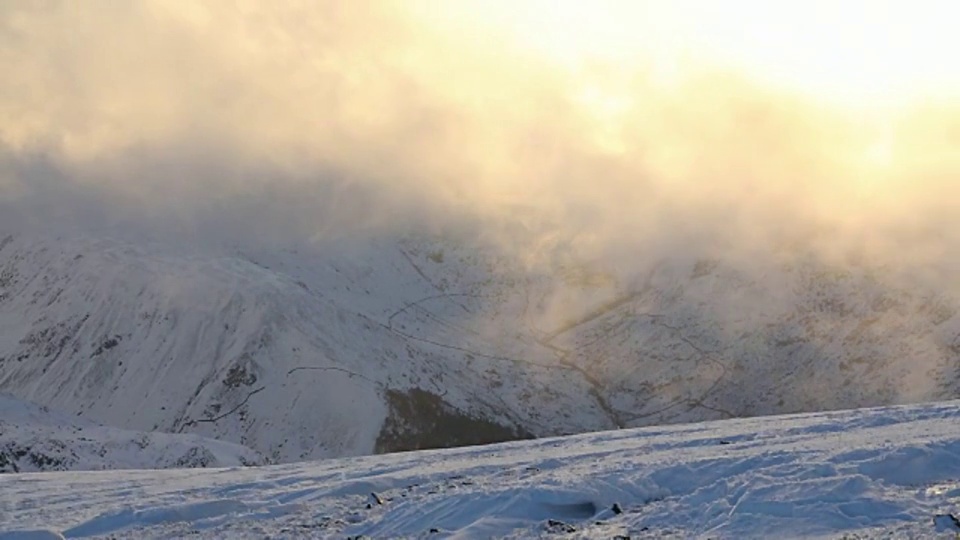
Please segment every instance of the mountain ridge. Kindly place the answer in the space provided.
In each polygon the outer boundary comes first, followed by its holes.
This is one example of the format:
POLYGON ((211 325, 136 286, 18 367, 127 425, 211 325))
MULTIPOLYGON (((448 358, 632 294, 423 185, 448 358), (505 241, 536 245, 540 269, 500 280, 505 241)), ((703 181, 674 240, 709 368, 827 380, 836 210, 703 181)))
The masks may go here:
POLYGON ((238 445, 209 439, 192 434, 177 434, 124 430, 94 423, 0 394, 0 473, 103 470, 257 466, 267 464, 266 460, 255 451, 238 445))
POLYGON ((279 462, 448 445, 439 426, 461 423, 486 426, 486 437, 458 441, 457 445, 658 424, 946 399, 959 394, 960 321, 955 297, 886 279, 873 267, 834 268, 820 261, 790 260, 752 274, 722 260, 658 261, 633 279, 563 256, 551 266, 532 268, 496 249, 457 239, 422 236, 375 237, 294 249, 210 249, 160 242, 147 243, 78 235, 17 235, 0 240, 0 391, 122 428, 193 433, 246 445, 279 462))

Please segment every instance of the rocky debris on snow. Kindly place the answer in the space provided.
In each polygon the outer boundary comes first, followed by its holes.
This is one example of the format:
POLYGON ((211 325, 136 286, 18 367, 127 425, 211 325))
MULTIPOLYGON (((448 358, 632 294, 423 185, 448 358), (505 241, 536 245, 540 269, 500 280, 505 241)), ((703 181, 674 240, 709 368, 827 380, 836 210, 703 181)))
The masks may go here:
POLYGON ((937 514, 934 518, 933 522, 938 532, 945 532, 947 531, 960 533, 960 520, 953 513, 948 513, 944 514, 937 514))
POLYGON ((555 533, 567 533, 567 534, 576 532, 577 528, 572 525, 559 520, 551 519, 547 521, 546 528, 548 532, 555 533))

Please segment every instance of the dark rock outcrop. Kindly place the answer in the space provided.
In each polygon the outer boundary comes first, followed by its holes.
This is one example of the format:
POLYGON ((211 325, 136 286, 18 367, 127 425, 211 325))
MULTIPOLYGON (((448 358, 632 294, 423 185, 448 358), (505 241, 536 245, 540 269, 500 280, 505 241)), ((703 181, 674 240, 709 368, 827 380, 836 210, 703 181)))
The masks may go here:
POLYGON ((503 425, 490 420, 471 416, 453 407, 436 394, 420 389, 401 390, 387 389, 384 396, 389 408, 389 413, 376 441, 375 452, 382 453, 488 444, 507 441, 534 438, 532 434, 519 427, 503 425))

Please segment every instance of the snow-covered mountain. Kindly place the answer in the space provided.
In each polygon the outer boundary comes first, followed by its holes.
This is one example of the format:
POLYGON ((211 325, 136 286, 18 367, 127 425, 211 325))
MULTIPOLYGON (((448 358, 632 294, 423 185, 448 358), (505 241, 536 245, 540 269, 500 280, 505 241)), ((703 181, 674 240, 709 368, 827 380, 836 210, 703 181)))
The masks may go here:
MULTIPOLYGON (((602 410, 595 406, 584 409, 580 400, 562 400, 550 386, 561 381, 566 390, 587 394, 588 384, 565 369, 530 370, 528 365, 480 357, 457 351, 423 341, 442 339, 406 315, 443 293, 421 269, 430 254, 415 252, 416 246, 370 244, 361 252, 350 246, 319 255, 235 253, 213 254, 170 245, 136 245, 91 238, 10 238, 0 251, 0 388, 19 397, 127 429, 194 432, 250 446, 280 461, 457 443, 486 442, 605 424, 602 410)), ((459 279, 445 309, 467 316, 484 306, 478 298, 491 271, 464 264, 446 276, 459 279)))
POLYGON ((0 394, 0 473, 121 469, 140 469, 251 466, 264 464, 264 459, 257 452, 235 444, 213 440, 192 434, 147 433, 113 428, 63 414, 0 394))
POLYGON ((712 538, 716 539, 775 538, 955 538, 960 529, 960 402, 665 426, 447 450, 414 452, 262 467, 189 471, 141 471, 0 475, 0 538, 480 538, 712 538))
POLYGON ((127 242, 103 237, 22 235, 0 238, 0 391, 103 423, 127 429, 193 433, 246 445, 277 461, 353 455, 668 423, 944 399, 959 395, 960 323, 957 299, 938 290, 894 278, 869 265, 833 266, 813 258, 788 257, 747 272, 723 260, 651 261, 643 272, 626 273, 558 254, 550 265, 527 266, 518 258, 478 244, 449 238, 419 237, 351 239, 298 250, 212 250, 171 243, 127 242))

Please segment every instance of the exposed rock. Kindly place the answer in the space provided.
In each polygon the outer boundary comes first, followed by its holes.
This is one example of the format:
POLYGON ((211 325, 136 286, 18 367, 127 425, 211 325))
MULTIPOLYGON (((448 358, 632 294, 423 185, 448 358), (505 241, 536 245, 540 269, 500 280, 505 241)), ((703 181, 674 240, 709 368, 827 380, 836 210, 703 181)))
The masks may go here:
POLYGON ((389 414, 376 441, 376 452, 380 453, 484 444, 533 438, 532 434, 519 427, 502 425, 490 420, 474 417, 452 407, 439 396, 421 389, 402 391, 390 389, 384 393, 389 407, 389 414))

